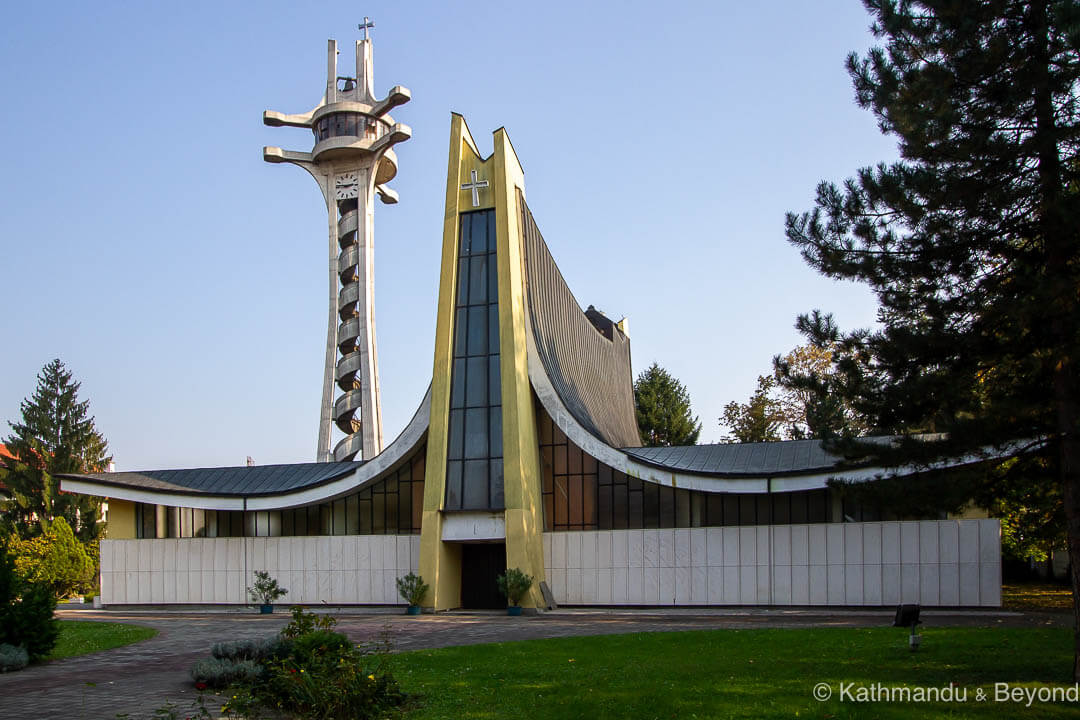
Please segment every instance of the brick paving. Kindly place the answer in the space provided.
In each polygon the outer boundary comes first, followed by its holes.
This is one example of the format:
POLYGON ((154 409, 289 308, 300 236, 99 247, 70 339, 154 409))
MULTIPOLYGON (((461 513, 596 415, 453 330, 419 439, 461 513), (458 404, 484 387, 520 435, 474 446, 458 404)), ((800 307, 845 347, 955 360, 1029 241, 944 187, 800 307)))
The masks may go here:
MULTIPOLYGON (((68 718, 114 720, 119 713, 145 719, 168 701, 176 705, 182 718, 197 696, 187 671, 195 660, 207 656, 214 641, 268 636, 280 630, 290 618, 283 612, 265 616, 247 612, 229 611, 203 612, 147 610, 64 610, 57 611, 62 619, 99 620, 147 625, 160 631, 153 639, 109 651, 67 659, 0 676, 0 716, 3 720, 68 718)), ((891 611, 831 609, 562 610, 537 616, 512 618, 500 613, 463 612, 407 617, 395 611, 347 609, 335 612, 339 620, 338 628, 356 642, 387 637, 395 651, 531 639, 623 633, 759 627, 871 627, 891 624, 891 611)), ((1071 626, 1069 613, 1022 613, 991 611, 926 611, 922 615, 929 626, 1071 626)), ((207 704, 217 710, 216 700, 207 704)))

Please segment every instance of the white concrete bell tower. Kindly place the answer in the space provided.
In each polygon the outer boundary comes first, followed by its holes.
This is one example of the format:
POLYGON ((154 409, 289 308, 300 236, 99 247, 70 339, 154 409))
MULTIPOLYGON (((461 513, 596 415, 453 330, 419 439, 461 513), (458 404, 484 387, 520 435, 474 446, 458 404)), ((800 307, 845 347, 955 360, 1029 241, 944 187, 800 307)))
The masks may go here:
POLYGON ((355 43, 355 76, 338 76, 336 40, 328 40, 327 85, 322 101, 310 112, 292 115, 267 110, 263 115, 265 125, 309 128, 316 138, 311 152, 290 151, 275 147, 263 147, 263 159, 272 163, 290 163, 306 169, 321 187, 328 211, 329 263, 329 314, 317 455, 318 462, 350 460, 358 456, 366 461, 381 452, 383 443, 374 308, 374 253, 373 208, 375 194, 386 204, 396 203, 399 196, 385 185, 397 174, 397 158, 391 147, 411 137, 411 128, 392 119, 387 111, 410 100, 410 90, 395 85, 383 100, 375 100, 373 85, 372 45, 367 30, 374 25, 365 17, 363 39, 355 43), (346 435, 331 449, 332 422, 346 435), (334 400, 334 384, 342 391, 334 400))

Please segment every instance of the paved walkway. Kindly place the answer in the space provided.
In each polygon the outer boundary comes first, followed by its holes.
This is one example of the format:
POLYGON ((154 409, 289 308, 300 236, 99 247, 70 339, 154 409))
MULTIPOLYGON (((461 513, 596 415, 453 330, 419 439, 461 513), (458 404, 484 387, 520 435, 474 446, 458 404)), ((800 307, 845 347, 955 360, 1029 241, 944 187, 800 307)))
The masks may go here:
MULTIPOLYGON (((276 633, 289 619, 285 612, 267 616, 237 612, 164 612, 157 610, 64 610, 57 611, 60 618, 122 622, 151 626, 160 632, 152 639, 110 651, 59 661, 0 676, 0 716, 3 720, 67 718, 112 720, 122 713, 141 720, 169 701, 177 706, 181 718, 197 696, 187 671, 195 660, 208 656, 211 645, 220 640, 260 637, 276 633)), ((874 610, 778 609, 616 610, 563 610, 538 616, 513 618, 500 613, 447 613, 410 617, 394 612, 348 609, 335 613, 339 620, 338 628, 356 642, 388 637, 395 651, 529 639, 641 632, 772 627, 869 627, 891 625, 892 612, 874 610)), ((924 610, 923 621, 930 626, 1020 626, 1047 625, 1070 626, 1070 614, 924 610)))

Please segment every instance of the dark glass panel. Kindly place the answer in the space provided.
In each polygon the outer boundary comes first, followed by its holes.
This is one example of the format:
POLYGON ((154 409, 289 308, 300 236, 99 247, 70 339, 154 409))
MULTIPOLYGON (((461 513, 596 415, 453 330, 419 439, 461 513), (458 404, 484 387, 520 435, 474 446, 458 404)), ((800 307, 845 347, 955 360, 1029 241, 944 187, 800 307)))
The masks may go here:
POLYGON ((213 510, 207 510, 205 514, 206 518, 206 537, 218 537, 217 518, 217 511, 213 510))
POLYGON ((460 307, 468 304, 470 288, 469 262, 468 258, 461 258, 458 262, 457 296, 456 305, 460 307))
POLYGON ((567 450, 567 459, 568 465, 567 472, 570 474, 580 474, 582 471, 582 452, 575 444, 569 443, 567 450))
POLYGON ((464 420, 465 416, 463 410, 450 410, 449 415, 448 444, 448 453, 447 457, 451 459, 459 459, 463 457, 464 430, 464 420))
POLYGON ((372 532, 375 534, 386 534, 386 529, 385 494, 375 492, 372 497, 372 532))
POLYGON ((470 271, 468 301, 470 305, 485 304, 489 302, 487 280, 488 282, 488 255, 473 256, 470 260, 470 271))
POLYGON ((384 497, 386 505, 385 510, 386 526, 385 531, 389 534, 396 534, 399 530, 398 522, 399 516, 399 506, 398 508, 399 493, 395 491, 393 492, 387 492, 384 497))
POLYGON ((359 506, 357 494, 352 494, 346 498, 346 529, 348 534, 353 535, 359 534, 359 506))
POLYGON ((487 236, 489 243, 489 248, 494 251, 496 247, 496 226, 495 215, 493 211, 488 211, 486 214, 487 236))
POLYGON ((607 530, 612 529, 613 489, 610 485, 598 487, 597 506, 597 522, 599 530, 607 530))
POLYGON ((450 510, 457 510, 462 508, 462 463, 459 461, 449 461, 447 465, 446 504, 446 508, 450 510))
POLYGON ((756 524, 757 520, 756 515, 756 499, 755 495, 749 494, 744 494, 740 496, 739 523, 742 525, 751 525, 756 524))
POLYGON ((346 514, 346 504, 344 500, 337 500, 333 502, 333 535, 345 535, 347 531, 346 514))
MULTIPOLYGON (((399 482, 398 505, 398 521, 397 523, 398 531, 402 533, 407 533, 411 531, 412 503, 411 482, 399 482)), ((408 473, 408 466, 402 471, 408 473)))
POLYGON ((370 491, 366 495, 362 494, 358 495, 359 517, 359 534, 366 535, 372 534, 372 503, 370 491))
POLYGON ((461 227, 460 242, 461 246, 459 255, 467 255, 471 252, 472 238, 473 215, 471 213, 461 214, 461 227))
POLYGON ((554 524, 557 526, 565 526, 568 522, 567 477, 556 476, 554 483, 554 524))
POLYGON ((471 356, 487 354, 487 310, 486 306, 468 307, 469 317, 467 339, 467 354, 471 356))
POLYGON ((757 508, 756 517, 756 523, 760 525, 766 525, 771 523, 771 501, 768 495, 758 494, 755 500, 757 508))
POLYGON ((466 361, 464 358, 456 358, 453 362, 451 392, 450 403, 449 407, 454 408, 462 408, 465 404, 465 385, 466 371, 465 373, 466 361))
POLYGON ((697 491, 691 491, 690 496, 690 514, 691 518, 690 527, 701 527, 705 525, 705 504, 704 495, 697 491))
POLYGON ((472 242, 470 250, 471 254, 486 253, 488 250, 487 224, 484 212, 480 213, 472 214, 471 233, 472 242))
POLYGON ((567 486, 569 513, 569 525, 579 527, 583 524, 582 509, 582 493, 583 489, 582 476, 579 474, 568 475, 567 486))
POLYGON ((497 354, 500 352, 499 341, 499 312, 497 304, 488 305, 488 353, 497 354))
MULTIPOLYGON (((466 407, 482 407, 488 405, 488 381, 487 372, 489 363, 487 357, 472 357, 467 359, 466 403, 466 407)), ((460 407, 460 405, 452 405, 452 407, 460 407)), ((454 369, 457 370, 457 364, 454 369)))
POLYGON ((582 450, 582 471, 586 474, 597 474, 597 460, 587 453, 582 450))
POLYGON ((775 524, 789 524, 791 520, 790 504, 791 500, 790 495, 785 492, 780 494, 772 495, 772 522, 775 524))
POLYGON ((424 482, 412 482, 412 515, 411 532, 419 532, 421 528, 424 498, 424 482))
POLYGON ((398 477, 396 472, 386 477, 381 484, 382 486, 382 491, 385 493, 397 492, 398 484, 398 477))
POLYGON ((538 408, 539 419, 540 441, 540 445, 551 445, 553 440, 552 420, 542 408, 538 408))
POLYGON ((488 411, 483 408, 472 408, 465 411, 465 430, 464 457, 475 459, 488 457, 488 411))
POLYGON ((549 494, 545 494, 543 497, 544 505, 544 529, 549 532, 553 530, 553 495, 549 494))
POLYGON ((724 511, 724 495, 711 493, 706 496, 707 505, 706 512, 706 526, 721 526, 725 524, 724 511))
POLYGON ((659 527, 664 528, 671 528, 675 527, 675 501, 673 488, 665 486, 659 486, 659 527))
POLYGON ((564 445, 567 443, 567 439, 564 433, 558 426, 553 423, 553 428, 552 443, 556 445, 564 445))
POLYGON ((489 409, 489 428, 488 428, 490 439, 490 457, 500 457, 503 455, 502 432, 502 423, 501 406, 494 406, 489 409))
POLYGON ((425 479, 426 447, 422 447, 416 457, 413 458, 411 465, 412 481, 415 483, 423 483, 425 479))
POLYGON ((643 510, 644 520, 643 527, 648 528, 656 528, 660 527, 659 520, 660 511, 659 504, 660 503, 659 494, 660 487, 653 483, 643 483, 643 510))
POLYGON ((553 477, 554 473, 553 462, 553 457, 554 449, 551 447, 543 447, 541 451, 542 492, 549 493, 553 491, 553 477))
POLYGON ((466 355, 467 325, 467 308, 458 308, 456 312, 456 320, 454 330, 454 357, 463 357, 466 355))
POLYGON ((567 447, 564 445, 558 445, 554 447, 554 471, 556 475, 565 475, 567 472, 567 447))
POLYGON ((601 486, 610 485, 612 481, 612 469, 605 464, 600 464, 598 468, 598 484, 601 486))
POLYGON ((496 405, 501 404, 501 379, 500 356, 497 354, 488 357, 489 369, 488 380, 489 386, 488 391, 491 404, 496 405))
POLYGON ((332 508, 330 503, 324 503, 319 506, 320 517, 319 534, 324 535, 332 535, 332 508))
POLYGON ((489 507, 493 509, 503 509, 505 504, 504 495, 503 461, 500 457, 490 461, 489 507))
POLYGON ((489 477, 488 460, 466 460, 464 464, 463 491, 463 509, 480 509, 488 507, 489 491, 489 477))
POLYGON ((680 528, 688 528, 692 526, 691 519, 691 492, 683 489, 677 489, 675 492, 676 514, 675 521, 675 527, 680 528))
POLYGON ((808 512, 808 521, 811 523, 819 523, 828 522, 825 491, 810 491, 808 494, 809 503, 808 512))
POLYGON ((488 276, 489 302, 494 303, 498 303, 498 279, 497 275, 498 271, 497 255, 493 253, 488 256, 488 276))
POLYGON ((615 483, 612 487, 613 506, 612 525, 612 529, 626 529, 628 525, 629 509, 628 489, 626 483, 615 483))
POLYGON ((644 527, 643 514, 643 494, 640 489, 640 481, 636 490, 633 486, 633 479, 630 479, 629 504, 628 528, 633 529, 640 529, 644 527))
POLYGON ((734 494, 722 495, 724 507, 723 512, 723 525, 739 525, 741 520, 740 515, 740 511, 739 496, 734 494))
POLYGON ((582 476, 582 518, 585 529, 595 528, 597 524, 597 489, 595 476, 589 475, 582 476))
POLYGON ((307 519, 306 510, 301 508, 302 509, 293 509, 289 514, 291 515, 292 533, 295 536, 305 536, 307 533, 307 519))

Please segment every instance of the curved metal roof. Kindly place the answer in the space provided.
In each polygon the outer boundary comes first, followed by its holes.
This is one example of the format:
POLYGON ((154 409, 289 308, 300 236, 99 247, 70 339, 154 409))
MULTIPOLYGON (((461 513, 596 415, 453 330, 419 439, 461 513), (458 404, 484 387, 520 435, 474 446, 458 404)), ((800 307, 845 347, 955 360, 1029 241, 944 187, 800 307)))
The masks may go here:
POLYGON ((637 447, 640 443, 636 420, 630 358, 630 341, 619 329, 611 329, 609 337, 599 331, 574 298, 551 254, 524 199, 520 197, 524 236, 528 308, 537 350, 551 383, 567 408, 586 430, 612 447, 637 447))
POLYGON ((794 440, 774 442, 740 443, 666 447, 643 447, 623 448, 623 452, 642 462, 673 470, 711 475, 738 476, 773 476, 834 470, 844 457, 827 452, 823 447, 821 440, 794 440))
POLYGON ((253 497, 277 494, 320 485, 353 472, 364 463, 357 461, 346 462, 285 464, 274 465, 207 468, 108 473, 85 475, 62 475, 66 478, 91 481, 99 484, 117 487, 129 487, 166 493, 253 497))

